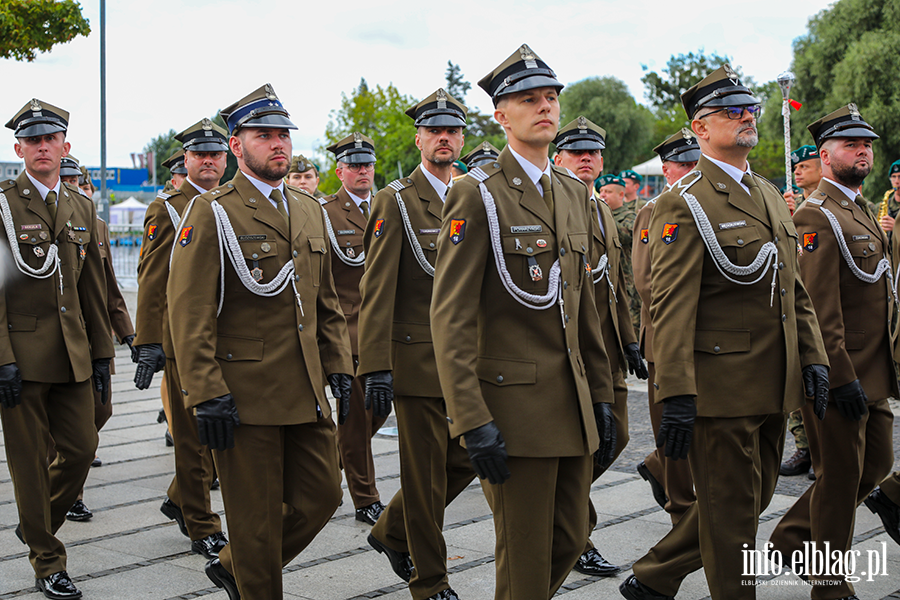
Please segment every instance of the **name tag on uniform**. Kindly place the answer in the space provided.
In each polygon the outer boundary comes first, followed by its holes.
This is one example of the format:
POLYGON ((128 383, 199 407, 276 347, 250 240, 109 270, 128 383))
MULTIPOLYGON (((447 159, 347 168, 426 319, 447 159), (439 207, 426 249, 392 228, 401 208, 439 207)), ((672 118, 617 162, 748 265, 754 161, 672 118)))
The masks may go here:
POLYGON ((238 241, 257 241, 266 240, 267 237, 266 234, 256 234, 252 235, 242 235, 238 236, 238 241))
POLYGON ((852 241, 870 240, 870 235, 853 235, 852 237, 852 241))
POLYGON ((511 233, 515 234, 528 233, 542 233, 542 225, 526 225, 524 226, 511 226, 510 229, 511 233))
POLYGON ((736 221, 724 223, 719 223, 719 230, 726 230, 734 228, 746 226, 747 224, 745 220, 736 221))
POLYGON ((436 234, 440 233, 440 229, 438 228, 435 228, 431 229, 419 229, 419 235, 423 235, 436 234))
POLYGON ((349 229, 347 230, 337 230, 336 233, 338 235, 352 235, 356 233, 355 229, 349 229))

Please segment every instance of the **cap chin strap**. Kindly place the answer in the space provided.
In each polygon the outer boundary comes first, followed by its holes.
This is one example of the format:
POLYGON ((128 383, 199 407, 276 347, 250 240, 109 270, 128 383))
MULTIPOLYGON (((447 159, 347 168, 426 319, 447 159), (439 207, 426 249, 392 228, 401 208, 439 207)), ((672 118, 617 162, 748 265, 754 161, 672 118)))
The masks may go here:
POLYGON ((351 267, 360 267, 364 265, 365 259, 365 252, 361 251, 357 257, 353 258, 347 257, 339 244, 334 233, 333 227, 327 212, 324 207, 321 207, 323 214, 327 233, 334 252, 341 261, 351 267))
POLYGON ((15 263, 18 270, 22 273, 35 279, 45 279, 51 277, 54 272, 58 272, 60 295, 64 289, 62 272, 58 255, 59 249, 56 242, 51 243, 42 266, 36 270, 25 262, 19 249, 18 241, 15 237, 15 226, 5 193, 0 192, 0 214, 15 263))

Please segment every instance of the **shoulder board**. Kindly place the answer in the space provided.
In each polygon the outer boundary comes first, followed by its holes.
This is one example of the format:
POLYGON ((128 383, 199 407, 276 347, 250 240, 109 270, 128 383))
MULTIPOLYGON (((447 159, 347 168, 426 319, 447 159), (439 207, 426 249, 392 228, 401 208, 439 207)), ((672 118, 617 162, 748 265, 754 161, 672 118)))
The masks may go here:
POLYGON ((285 184, 285 187, 296 193, 303 195, 311 199, 317 199, 304 189, 296 186, 285 184))
POLYGON ((563 168, 553 165, 551 168, 553 171, 559 174, 564 174, 578 181, 582 181, 568 168, 563 168))
POLYGON ((778 189, 773 183, 763 176, 758 173, 754 171, 753 170, 753 175, 760 180, 763 181, 768 184, 777 191, 778 191, 778 189))
POLYGON ((689 172, 669 187, 669 190, 681 195, 682 195, 692 186, 702 178, 702 174, 699 170, 695 170, 689 172))
POLYGON ((4 191, 13 187, 15 187, 15 180, 13 179, 10 179, 0 182, 0 191, 4 191))
POLYGON ((396 192, 400 192, 405 188, 412 185, 412 179, 408 178, 397 179, 393 181, 386 186, 392 189, 396 192))
POLYGON ((97 220, 102 222, 105 223, 107 222, 98 215, 97 218, 97 220))
POLYGON ((162 191, 159 191, 156 197, 165 200, 169 199, 173 194, 169 194, 162 191))
POLYGON ((488 179, 488 178, 501 171, 500 163, 494 162, 479 166, 469 171, 468 175, 480 183, 488 179))
POLYGON ((215 197, 219 197, 224 195, 230 192, 234 191, 234 184, 230 182, 227 182, 207 192, 210 196, 215 197))
POLYGON ((822 205, 826 196, 824 193, 817 191, 809 199, 808 198, 804 204, 810 204, 820 206, 822 205))
POLYGON ((318 198, 318 202, 323 206, 328 203, 328 198, 326 197, 320 197, 322 198, 318 198))

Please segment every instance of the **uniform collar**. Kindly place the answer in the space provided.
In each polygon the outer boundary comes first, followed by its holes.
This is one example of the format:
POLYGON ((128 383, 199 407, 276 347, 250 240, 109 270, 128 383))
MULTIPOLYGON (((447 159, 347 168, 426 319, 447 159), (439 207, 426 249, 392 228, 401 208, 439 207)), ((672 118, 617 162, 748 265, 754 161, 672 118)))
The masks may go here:
MULTIPOLYGON (((282 198, 286 199, 283 180, 278 187, 274 187, 256 178, 241 170, 241 172, 254 187, 277 208, 277 205, 275 201, 270 198, 273 190, 278 189, 282 194, 282 198)), ((288 203, 284 201, 285 210, 289 213, 288 203)))
POLYGON ((441 200, 445 199, 448 190, 450 186, 446 184, 430 173, 423 162, 419 168, 434 189, 441 200))
POLYGON ((42 200, 46 201, 46 196, 50 191, 54 191, 58 199, 61 185, 61 179, 58 178, 55 187, 49 188, 33 177, 27 170, 24 171, 31 182, 35 187, 41 196, 42 200))
MULTIPOLYGON (((187 176, 186 179, 190 184, 190 185, 196 189, 199 194, 203 194, 208 192, 209 190, 203 188, 191 180, 189 176, 187 176)), ((266 185, 261 182, 258 183, 261 185, 266 185)), ((257 186, 260 191, 264 191, 257 186)), ((250 179, 254 182, 255 180, 250 179)))
POLYGON ((703 154, 705 158, 720 168, 736 182, 740 185, 743 190, 749 194, 749 188, 740 181, 745 174, 750 174, 749 162, 745 170, 741 170, 729 164, 710 157, 709 155, 703 154))
POLYGON ((854 203, 859 191, 855 191, 827 177, 822 178, 827 181, 844 194, 850 201, 854 201, 854 203))
POLYGON ((355 203, 359 208, 362 202, 370 202, 371 197, 371 193, 368 194, 366 198, 362 198, 356 195, 351 192, 345 187, 343 188, 348 195, 355 203))
POLYGON ((510 152, 522 168, 525 173, 538 189, 541 194, 543 194, 543 190, 540 184, 540 179, 542 175, 547 175, 549 179, 551 176, 550 162, 548 158, 546 169, 542 170, 538 167, 520 155, 507 143, 507 148, 509 148, 510 152))

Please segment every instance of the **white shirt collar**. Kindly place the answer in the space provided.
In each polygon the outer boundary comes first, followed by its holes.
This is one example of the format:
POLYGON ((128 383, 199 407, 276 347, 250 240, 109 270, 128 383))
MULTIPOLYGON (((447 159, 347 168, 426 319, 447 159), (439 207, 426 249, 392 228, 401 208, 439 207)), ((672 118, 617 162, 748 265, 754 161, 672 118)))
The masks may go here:
POLYGON ((447 192, 450 186, 446 184, 435 176, 426 168, 424 164, 421 164, 421 171, 437 193, 439 198, 443 201, 446 197, 447 192))
POLYGON ((47 187, 32 176, 26 169, 25 173, 31 182, 35 187, 41 196, 42 200, 46 200, 46 196, 51 190, 55 192, 57 196, 57 203, 59 200, 59 195, 61 184, 61 179, 58 178, 54 188, 49 188, 47 187))
POLYGON ((364 198, 357 196, 345 188, 344 188, 350 198, 354 201, 358 208, 360 207, 362 202, 370 202, 371 192, 364 198))
POLYGON ((746 169, 742 170, 729 164, 713 158, 705 154, 702 155, 707 158, 707 159, 718 166, 736 182, 740 185, 743 190, 749 194, 749 188, 741 182, 743 175, 750 173, 749 164, 748 162, 746 169))
MULTIPOLYGON (((186 178, 190 185, 194 187, 200 194, 207 193, 209 190, 203 188, 191 180, 189 176, 186 177, 186 178)), ((261 182, 258 182, 262 185, 266 185, 261 182)), ((262 192, 261 188, 260 191, 262 192)))
POLYGON ((547 162, 547 166, 542 170, 538 167, 520 155, 507 143, 507 146, 514 157, 530 179, 537 188, 540 194, 543 195, 543 189, 540 183, 541 176, 546 174, 552 181, 550 162, 548 158, 547 162))
POLYGON ((280 189, 282 196, 285 200, 284 204, 286 212, 289 214, 289 204, 286 200, 287 198, 284 192, 284 185, 283 180, 277 188, 263 182, 243 171, 241 171, 260 193, 269 200, 272 205, 277 208, 276 202, 269 197, 274 189, 280 189))
POLYGON ((859 193, 827 177, 822 178, 827 181, 833 185, 846 195, 848 199, 855 202, 856 197, 859 193))

